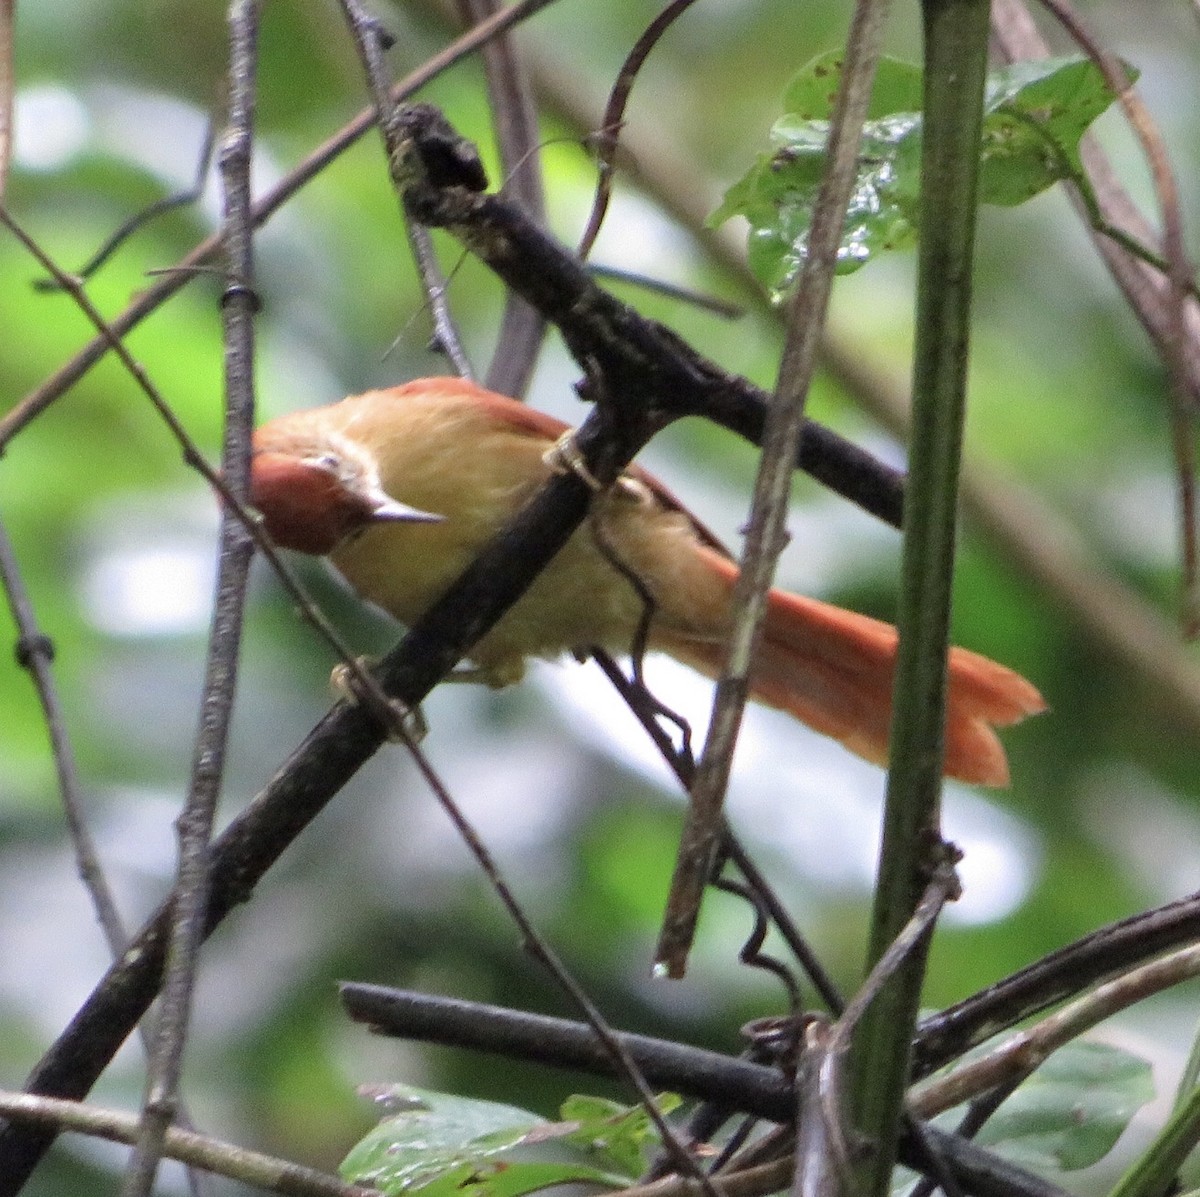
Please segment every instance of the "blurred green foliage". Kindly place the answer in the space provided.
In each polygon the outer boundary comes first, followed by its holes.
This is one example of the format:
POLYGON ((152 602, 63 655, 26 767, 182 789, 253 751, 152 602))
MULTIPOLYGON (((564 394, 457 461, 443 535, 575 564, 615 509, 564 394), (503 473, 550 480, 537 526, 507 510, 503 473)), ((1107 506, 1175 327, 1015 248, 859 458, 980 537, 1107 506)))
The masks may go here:
MULTIPOLYGON (((357 1084, 398 1080, 550 1110, 581 1081, 489 1059, 374 1040, 339 1015, 333 979, 351 977, 573 1014, 534 964, 398 750, 384 751, 208 946, 185 1088, 198 1123, 247 1144, 331 1169, 374 1117, 357 1084)), ((162 896, 173 866, 172 819, 186 784, 202 669, 217 506, 125 372, 106 358, 15 439, 0 463, 0 506, 41 624, 57 645, 55 668, 97 838, 131 926, 162 896)), ((934 944, 926 1003, 940 1006, 1110 919, 1200 886, 1200 786, 1193 720, 1123 672, 1063 603, 968 526, 956 594, 958 639, 1020 668, 1043 688, 1053 712, 1008 735, 1015 784, 995 799, 954 794, 975 913, 943 927, 934 944)), ((678 986, 649 980, 648 967, 680 815, 669 784, 609 733, 620 723, 569 705, 591 671, 567 665, 498 696, 452 687, 431 699, 429 754, 496 851, 516 891, 614 1024, 737 1050, 741 1022, 782 1008, 781 988, 735 963, 751 915, 723 894, 709 900, 691 978, 678 986)), ((1062 195, 1050 192, 1017 211, 983 213, 969 452, 1024 479, 1148 603, 1172 619, 1177 572, 1165 374, 1089 249, 1062 195)), ((190 179, 224 67, 226 34, 217 7, 110 3, 19 6, 17 150, 6 203, 62 266, 79 266, 124 218, 190 179)), ((368 137, 319 176, 259 237, 259 401, 265 414, 321 403, 365 387, 440 371, 376 137, 368 137)), ((0 675, 0 1032, 5 1084, 14 1088, 100 974, 106 958, 71 861, 43 724, 27 676, 13 664, 0 675)), ((852 987, 860 972, 881 774, 770 716, 755 717, 730 812, 840 983, 852 987)), ((713 200, 751 164, 797 66, 840 42, 848 6, 760 0, 739 5, 698 4, 661 42, 633 93, 628 127, 652 131, 695 169, 713 200)), ((255 182, 260 191, 360 109, 364 89, 335 7, 303 1, 264 9, 255 182)), ((266 573, 258 574, 251 606, 224 809, 234 812, 262 785, 326 707, 329 660, 266 573)), ((801 480, 784 582, 888 617, 896 579, 895 535, 801 480)), ((130 337, 129 345, 204 450, 216 459, 222 414, 219 279, 202 274, 130 337)), ((1131 23, 1128 6, 1097 2, 1089 15, 1135 68, 1177 154, 1191 226, 1197 223, 1195 29, 1165 9, 1131 23)), ((66 297, 33 292, 34 265, 9 237, 0 238, 0 408, 10 409, 77 352, 91 331, 66 297)), ((522 48, 566 77, 596 120, 618 65, 658 6, 646 0, 552 5, 519 38, 522 48)), ((725 433, 689 424, 655 443, 646 459, 731 542, 745 513, 754 457, 725 433)), ((745 300, 744 287, 707 261, 695 241, 623 183, 597 258, 745 300)), ((910 259, 901 254, 839 282, 832 321, 872 361, 905 376, 911 328, 910 259)), ((88 285, 97 307, 112 316, 212 229, 219 204, 211 183, 202 202, 143 228, 88 285)), ((621 293, 732 369, 769 384, 780 345, 775 320, 756 305, 736 323, 622 286, 621 293)), ((544 162, 554 231, 574 242, 589 206, 595 171, 564 117, 546 106, 544 162)), ((450 299, 477 364, 488 360, 503 299, 499 287, 470 261, 455 272, 450 299)), ((29 1192, 115 1191, 112 1155, 64 1141, 29 1192)), ((479 67, 463 64, 427 91, 495 164, 479 67)), ((379 652, 397 633, 311 564, 301 573, 358 649, 379 652)), ((1191 1034, 1188 999, 1122 1022, 1170 1078, 1191 1034)), ((445 29, 421 5, 384 10, 399 39, 391 58, 401 75, 446 41, 445 29)), ((900 451, 826 378, 815 389, 812 413, 896 460, 900 451)), ((578 420, 569 385, 579 371, 552 341, 531 394, 533 402, 578 420)), ((1105 115, 1098 130, 1140 199, 1148 194, 1118 117, 1105 115)), ((137 1101, 140 1059, 130 1048, 101 1088, 106 1101, 137 1101)), ((890 52, 915 59, 915 6, 899 7, 890 52)))

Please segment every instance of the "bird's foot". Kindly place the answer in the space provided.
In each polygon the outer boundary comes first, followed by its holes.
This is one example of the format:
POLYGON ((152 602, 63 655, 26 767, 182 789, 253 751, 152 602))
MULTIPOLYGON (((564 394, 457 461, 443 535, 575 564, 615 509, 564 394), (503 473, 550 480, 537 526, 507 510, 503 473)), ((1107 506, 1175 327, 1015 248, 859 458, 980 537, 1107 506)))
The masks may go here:
POLYGON ((575 430, 569 429, 561 435, 543 455, 542 461, 557 475, 572 473, 578 477, 592 490, 598 493, 606 488, 591 472, 575 438, 575 430))
POLYGON ((366 684, 364 678, 376 664, 371 657, 358 657, 354 668, 345 662, 335 665, 330 676, 330 687, 341 697, 375 714, 383 726, 390 741, 397 743, 420 743, 428 733, 428 725, 420 706, 411 707, 399 700, 385 694, 379 686, 366 684))
POLYGON ((525 673, 525 661, 519 658, 483 665, 459 665, 446 676, 443 681, 459 684, 482 684, 494 689, 502 689, 521 681, 525 673))

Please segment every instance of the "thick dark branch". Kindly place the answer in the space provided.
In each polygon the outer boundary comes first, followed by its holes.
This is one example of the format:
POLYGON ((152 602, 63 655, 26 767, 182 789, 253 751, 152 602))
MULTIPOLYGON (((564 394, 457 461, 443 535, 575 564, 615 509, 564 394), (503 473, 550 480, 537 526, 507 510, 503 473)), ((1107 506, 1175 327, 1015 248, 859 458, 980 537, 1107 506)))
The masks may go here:
MULTIPOLYGON (((516 292, 559 328, 569 349, 584 368, 601 374, 612 399, 652 403, 646 417, 662 422, 687 416, 702 416, 758 444, 762 439, 768 396, 761 389, 706 360, 667 327, 643 317, 597 285, 577 259, 513 203, 483 191, 486 181, 473 147, 459 137, 435 108, 418 104, 403 110, 393 136, 409 148, 398 170, 419 170, 424 177, 401 179, 411 213, 423 223, 450 231, 516 292)), ((833 432, 809 421, 806 425, 797 464, 831 488, 897 528, 901 520, 904 476, 833 432)))
MULTIPOLYGON (((508 1057, 611 1076, 612 1066, 586 1024, 499 1007, 371 985, 349 984, 342 986, 342 1000, 352 1017, 382 1034, 495 1053, 508 1057)), ((697 1099, 716 1102, 774 1122, 790 1125, 795 1115, 795 1093, 792 1083, 774 1068, 712 1051, 621 1031, 622 1042, 650 1083, 697 1099)), ((963 1139, 925 1126, 923 1130, 964 1191, 979 1197, 1064 1197, 1062 1189, 1003 1161, 963 1139)), ((911 1135, 902 1141, 900 1154, 905 1165, 924 1171, 927 1154, 911 1135)))
POLYGON ((1112 923, 1046 956, 1009 977, 951 1007, 923 1019, 917 1027, 913 1072, 914 1077, 926 1076, 988 1038, 1095 984, 1175 947, 1200 940, 1200 892, 1167 905, 1112 923))
MULTIPOLYGON (((350 1016, 380 1034, 488 1052, 565 1070, 576 1070, 607 1077, 614 1076, 612 1063, 590 1027, 582 1022, 456 999, 368 984, 346 983, 340 987, 342 1002, 350 1016)), ((746 1113, 777 1122, 789 1121, 794 1102, 790 1081, 775 1069, 717 1052, 639 1034, 619 1032, 620 1038, 649 1082, 657 1088, 666 1087, 700 1099, 719 1101, 746 1113)))

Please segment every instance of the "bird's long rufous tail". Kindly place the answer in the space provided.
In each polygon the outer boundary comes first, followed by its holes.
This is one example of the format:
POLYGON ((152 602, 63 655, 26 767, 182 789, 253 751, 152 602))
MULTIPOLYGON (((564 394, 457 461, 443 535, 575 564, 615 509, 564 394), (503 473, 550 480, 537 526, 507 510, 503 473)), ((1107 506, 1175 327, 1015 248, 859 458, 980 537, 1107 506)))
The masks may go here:
MULTIPOLYGON (((750 679, 753 698, 786 711, 810 727, 837 740, 867 760, 886 764, 891 720, 892 686, 898 637, 894 626, 817 600, 775 590, 770 593, 763 638, 750 679)), ((1005 786, 1010 778, 1006 754, 994 730, 1046 709, 1040 692, 1021 675, 981 655, 957 647, 950 650, 945 753, 945 776, 988 786, 1005 786)), ((724 664, 723 644, 665 637, 661 647, 710 676, 718 676, 724 664)), ((737 571, 729 562, 717 567, 732 580, 737 571)))

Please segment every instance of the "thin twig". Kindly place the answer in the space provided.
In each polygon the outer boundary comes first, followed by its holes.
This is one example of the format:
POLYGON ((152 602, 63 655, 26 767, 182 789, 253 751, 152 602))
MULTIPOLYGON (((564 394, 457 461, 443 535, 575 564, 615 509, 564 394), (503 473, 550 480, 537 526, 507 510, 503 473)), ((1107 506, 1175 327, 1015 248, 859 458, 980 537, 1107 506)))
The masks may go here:
POLYGON ((739 320, 746 316, 745 306, 693 288, 608 264, 589 262, 587 268, 590 275, 595 278, 623 283, 682 302, 690 306, 728 320, 739 320))
POLYGON ((447 297, 447 280, 439 262, 431 234, 426 229, 412 221, 405 221, 406 232, 426 297, 426 302, 433 318, 434 330, 429 347, 446 357, 460 377, 473 379, 474 371, 451 314, 447 297))
POLYGON ((804 1187, 803 1193, 794 1189, 795 1197, 833 1197, 849 1179, 849 1170, 854 1159, 843 1122, 847 1116, 845 1072, 852 1044, 860 1023, 901 968, 922 952, 946 901, 958 897, 959 887, 952 863, 947 858, 936 869, 910 919, 876 963, 866 979, 832 1027, 815 1024, 807 1038, 819 1056, 808 1075, 808 1101, 800 1107, 796 1142, 828 1153, 831 1158, 804 1160, 797 1157, 797 1184, 804 1187), (807 1126, 812 1120, 821 1124, 819 1129, 807 1126))
MULTIPOLYGON (((836 1016, 842 1012, 844 1001, 837 986, 773 889, 726 820, 721 847, 749 885, 828 1009, 836 1016)), ((690 751, 678 752, 657 719, 662 713, 652 695, 647 703, 647 692, 627 677, 609 654, 593 647, 591 655, 648 734, 666 763, 686 790, 691 784, 695 767, 690 751)))
MULTIPOLYGON (((946 902, 960 897, 960 885, 949 855, 937 867, 912 916, 832 1027, 819 1020, 806 1028, 806 1042, 814 1050, 815 1060, 803 1060, 807 1101, 801 1096, 798 1108, 795 1197, 838 1197, 850 1180, 850 1168, 854 1158, 846 1136, 845 1071, 857 1025, 897 972, 924 949, 946 902), (818 1158, 804 1158, 802 1150, 818 1153, 818 1158)), ((948 1197, 962 1197, 960 1185, 932 1132, 906 1104, 900 1121, 911 1149, 919 1155, 930 1187, 940 1186, 948 1197)))
MULTIPOLYGON (((717 879, 716 886, 742 897, 755 910, 755 928, 738 954, 743 963, 772 972, 786 987, 793 1016, 799 1012, 800 996, 789 969, 760 951, 766 932, 766 918, 770 917, 830 1008, 840 1013, 843 1005, 838 991, 773 890, 726 823, 721 847, 746 879, 746 886, 717 879)), ((665 710, 646 687, 635 662, 635 678, 627 678, 610 654, 593 646, 589 652, 632 711, 686 791, 694 776, 695 764, 687 734, 682 751, 676 749, 660 721, 665 718, 679 725, 679 717, 665 710)), ((692 1122, 722 1124, 728 1117, 728 1094, 699 1106, 692 1122)), ((736 1149, 732 1142, 725 1150, 736 1149)))
MULTIPOLYGON (((843 1020, 836 1024, 820 1016, 806 1020, 796 1070, 796 1128, 793 1155, 796 1164, 790 1192, 796 1197, 842 1197, 848 1182, 851 1157, 842 1122, 841 1079, 853 1023, 843 1020)), ((910 1166, 924 1173, 913 1192, 924 1189, 927 1195, 940 1187, 947 1197, 964 1197, 964 1190, 944 1150, 945 1144, 931 1133, 930 1128, 908 1113, 904 1121, 910 1166)), ((917 915, 894 963, 899 963, 921 937, 928 935, 946 897, 957 895, 957 882, 951 875, 949 888, 945 877, 936 879, 927 896, 929 900, 917 915)), ((886 978, 880 976, 873 981, 876 987, 886 978)))
POLYGON ((930 1118, 999 1086, 1014 1086, 1033 1073, 1052 1053, 1111 1016, 1159 992, 1200 975, 1200 946, 1191 946, 1131 970, 1106 983, 1011 1038, 983 1056, 914 1088, 909 1097, 910 1108, 922 1117, 930 1118))
MULTIPOLYGON (((309 1168, 179 1128, 169 1128, 165 1137, 163 1154, 194 1168, 225 1176, 255 1188, 294 1197, 379 1197, 376 1189, 351 1184, 309 1168)), ((0 1091, 0 1114, 9 1119, 71 1131, 124 1144, 133 1144, 138 1140, 139 1120, 130 1114, 76 1102, 30 1094, 0 1091)))
POLYGON ((824 1017, 812 1017, 805 1023, 796 1066, 796 1132, 793 1148, 794 1170, 790 1190, 792 1197, 840 1197, 847 1178, 848 1151, 839 1117, 831 1120, 823 1113, 822 1082, 832 1047, 832 1023, 824 1017))
POLYGON ((946 903, 959 897, 960 887, 951 858, 945 857, 937 866, 911 916, 876 963, 835 1024, 835 1034, 831 1045, 837 1054, 847 1051, 858 1025, 887 983, 932 933, 935 923, 946 903))
POLYGON ((657 966, 668 976, 683 976, 701 901, 721 832, 723 803, 742 716, 749 692, 751 667, 760 641, 774 569, 787 540, 785 528, 794 467, 805 423, 805 401, 815 368, 834 276, 845 213, 857 175, 859 150, 887 8, 887 0, 858 0, 848 34, 844 65, 831 119, 826 154, 827 166, 813 211, 803 266, 789 309, 778 379, 768 410, 758 474, 732 606, 733 619, 724 668, 717 685, 707 739, 697 769, 655 957, 657 966))
POLYGON ((33 682, 44 717, 60 794, 79 875, 88 893, 112 956, 117 957, 124 951, 127 937, 115 899, 105 874, 83 810, 82 791, 64 712, 60 702, 51 667, 55 652, 53 641, 40 627, 22 579, 18 562, 4 522, 0 519, 0 577, 18 633, 15 653, 18 663, 27 670, 33 682))
MULTIPOLYGON (((537 111, 528 80, 513 37, 508 35, 491 39, 481 50, 504 182, 500 190, 511 198, 535 221, 544 225, 546 218, 537 111)), ((496 350, 486 373, 486 385, 493 390, 516 397, 525 395, 547 328, 544 318, 514 291, 506 293, 504 309, 499 324, 496 350)), ((468 25, 492 18, 503 6, 499 0, 456 0, 457 10, 468 25)))
MULTIPOLYGON (((75 277, 85 281, 93 276, 128 239, 159 216, 175 209, 195 204, 202 195, 212 161, 218 128, 222 121, 221 114, 214 112, 207 123, 193 180, 186 188, 152 202, 121 223, 79 270, 73 273, 75 277)), ((34 280, 34 289, 43 292, 53 292, 63 289, 57 279, 51 276, 34 280)))
POLYGON ((795 921, 734 831, 726 821, 723 836, 722 849, 766 908, 777 930, 812 984, 820 1000, 833 1015, 840 1015, 844 1007, 844 1000, 839 989, 813 948, 800 931, 795 921))
MULTIPOLYGON (((711 883, 713 888, 741 899, 752 910, 753 922, 751 930, 738 950, 738 959, 743 965, 766 972, 781 983, 787 997, 788 1017, 800 1017, 803 1005, 800 987, 791 968, 775 957, 762 950, 771 927, 769 910, 766 903, 751 884, 719 875, 711 883)), ((718 865, 722 867, 724 862, 719 860, 718 865)))
MULTIPOLYGON (((411 219, 405 211, 402 198, 397 190, 404 225, 434 324, 432 347, 446 356, 460 377, 472 379, 474 374, 449 308, 446 282, 428 229, 411 219)), ((339 0, 363 67, 385 149, 389 149, 386 133, 387 120, 393 103, 384 54, 392 45, 391 35, 385 32, 379 20, 363 8, 357 0, 339 0)))
POLYGON ((694 0, 671 0, 666 6, 648 25, 623 63, 606 104, 600 127, 589 140, 598 147, 598 175, 596 192, 591 211, 577 250, 579 258, 587 260, 599 233, 610 202, 616 157, 627 104, 639 71, 663 34, 694 0))
MULTIPOLYGON (((188 795, 177 824, 179 846, 167 963, 142 1113, 142 1127, 122 1184, 122 1197, 150 1197, 168 1129, 178 1115, 178 1094, 208 902, 211 837, 221 791, 234 698, 249 569, 255 547, 236 516, 226 510, 221 522, 217 583, 207 662, 188 795)), ((229 124, 222 138, 219 167, 224 190, 224 233, 228 284, 222 299, 225 333, 225 381, 226 419, 222 471, 232 492, 243 500, 247 492, 254 414, 254 319, 259 302, 255 293, 250 178, 257 57, 259 6, 256 0, 230 0, 229 124)))

